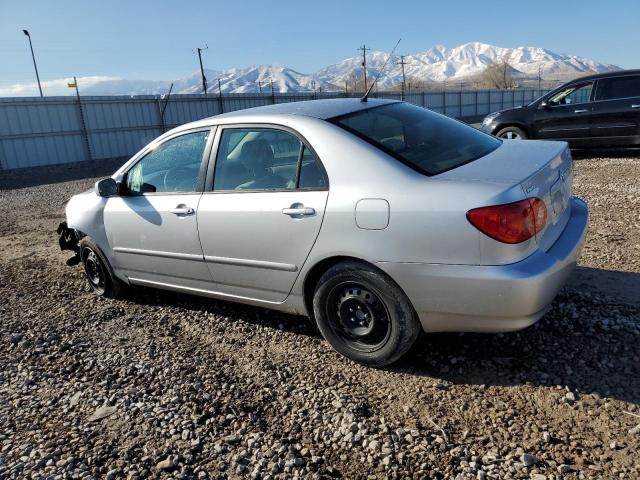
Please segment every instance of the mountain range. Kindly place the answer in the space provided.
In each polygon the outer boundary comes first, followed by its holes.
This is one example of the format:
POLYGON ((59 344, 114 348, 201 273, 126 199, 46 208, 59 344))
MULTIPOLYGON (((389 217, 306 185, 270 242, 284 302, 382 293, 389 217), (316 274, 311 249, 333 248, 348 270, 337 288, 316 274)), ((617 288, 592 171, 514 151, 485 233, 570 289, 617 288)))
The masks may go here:
MULTIPOLYGON (((562 80, 588 73, 598 73, 621 69, 614 65, 600 63, 590 59, 573 55, 561 54, 539 47, 504 48, 478 42, 471 42, 452 48, 439 45, 420 53, 404 56, 406 78, 410 81, 445 82, 458 82, 478 76, 488 65, 505 60, 511 65, 514 76, 520 78, 537 78, 539 74, 544 79, 562 80)), ((210 92, 218 92, 218 79, 222 93, 236 93, 257 92, 262 88, 263 92, 269 92, 271 81, 275 92, 295 92, 319 89, 326 91, 343 91, 347 82, 350 86, 356 81, 361 81, 363 73, 361 56, 353 56, 309 74, 300 73, 286 66, 261 65, 244 68, 233 68, 225 71, 205 70, 210 92)), ((84 95, 119 95, 162 94, 167 92, 171 81, 126 79, 117 77, 80 77, 78 85, 84 95)), ((378 88, 388 88, 403 81, 399 55, 395 55, 389 61, 387 68, 378 81, 378 88)), ((202 93, 201 75, 199 71, 174 81, 173 93, 202 93)), ((389 54, 381 51, 372 51, 367 54, 367 74, 369 79, 377 77, 389 54)), ((48 95, 73 94, 69 89, 65 89, 67 78, 43 82, 43 88, 48 95)), ((18 84, 0 88, 0 96, 19 96, 27 93, 36 85, 18 84)))

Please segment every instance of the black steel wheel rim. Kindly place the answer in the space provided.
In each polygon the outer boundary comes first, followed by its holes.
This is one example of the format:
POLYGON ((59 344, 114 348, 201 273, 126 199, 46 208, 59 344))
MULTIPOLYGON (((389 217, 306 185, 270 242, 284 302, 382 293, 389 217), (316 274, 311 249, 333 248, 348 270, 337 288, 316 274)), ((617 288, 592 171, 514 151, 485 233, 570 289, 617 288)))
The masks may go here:
POLYGON ((84 266, 87 277, 92 287, 98 291, 103 291, 105 286, 105 272, 102 263, 94 251, 90 249, 87 249, 84 259, 84 266))
POLYGON ((365 352, 375 351, 383 347, 386 343, 391 333, 391 322, 388 310, 380 295, 371 288, 354 281, 339 283, 330 290, 327 300, 327 315, 331 328, 341 341, 349 347, 365 352))

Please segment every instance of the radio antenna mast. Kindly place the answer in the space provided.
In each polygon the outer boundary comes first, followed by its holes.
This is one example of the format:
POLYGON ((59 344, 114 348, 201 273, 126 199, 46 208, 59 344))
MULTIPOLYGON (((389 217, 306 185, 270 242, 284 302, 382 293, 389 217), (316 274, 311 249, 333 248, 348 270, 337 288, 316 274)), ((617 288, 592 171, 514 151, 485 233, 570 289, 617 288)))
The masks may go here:
POLYGON ((379 78, 383 73, 387 64, 392 56, 401 40, 401 38, 400 38, 395 45, 392 50, 382 67, 375 79, 369 87, 365 94, 361 99, 362 102, 367 102, 369 96, 373 88, 376 84, 379 78))

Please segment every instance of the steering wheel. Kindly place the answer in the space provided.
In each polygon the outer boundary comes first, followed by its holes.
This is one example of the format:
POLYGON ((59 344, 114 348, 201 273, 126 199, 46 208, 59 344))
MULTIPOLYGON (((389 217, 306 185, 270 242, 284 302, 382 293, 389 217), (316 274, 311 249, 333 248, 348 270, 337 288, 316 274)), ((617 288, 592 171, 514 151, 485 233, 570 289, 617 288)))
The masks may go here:
MULTIPOLYGON (((188 178, 192 173, 192 168, 184 166, 179 166, 166 171, 163 180, 163 186, 165 192, 171 191, 175 192, 182 191, 182 190, 175 188, 180 184, 178 183, 175 184, 173 189, 170 189, 168 185, 168 180, 170 176, 175 177, 180 177, 180 172, 188 174, 183 176, 188 178)), ((195 185, 190 185, 192 187, 184 191, 191 191, 195 185)), ((182 183, 187 183, 186 181, 182 183)))

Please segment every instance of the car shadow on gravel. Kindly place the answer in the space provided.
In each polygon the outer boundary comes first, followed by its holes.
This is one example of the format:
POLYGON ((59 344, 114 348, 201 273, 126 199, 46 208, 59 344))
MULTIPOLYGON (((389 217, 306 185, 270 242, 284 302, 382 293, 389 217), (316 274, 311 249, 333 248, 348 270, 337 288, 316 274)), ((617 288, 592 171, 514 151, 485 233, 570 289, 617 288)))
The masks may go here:
POLYGON ((595 149, 585 150, 571 149, 573 160, 587 160, 605 157, 608 159, 615 158, 638 158, 640 155, 640 148, 635 148, 621 149, 595 149))
POLYGON ((118 158, 98 160, 90 162, 75 162, 66 164, 32 167, 8 170, 4 170, 0 179, 0 190, 25 188, 30 187, 85 179, 99 177, 107 177, 114 173, 127 160, 124 156, 118 158))
POLYGON ((160 290, 135 285, 127 290, 127 299, 139 305, 181 308, 193 312, 201 312, 239 321, 253 325, 259 325, 264 327, 287 331, 313 338, 320 339, 321 335, 313 322, 308 317, 297 315, 292 315, 277 311, 228 301, 213 299, 182 293, 160 290))
MULTIPOLYGON (((593 293, 566 287, 554 302, 551 311, 536 324, 522 331, 502 334, 445 333, 422 335, 410 353, 389 369, 399 373, 430 377, 454 384, 508 386, 525 385, 567 388, 578 395, 594 394, 601 397, 612 398, 640 405, 640 367, 638 346, 640 342, 640 307, 621 302, 615 297, 593 297, 593 293)), ((640 273, 600 271, 633 279, 634 285, 640 283, 640 273)), ((597 271, 590 274, 597 277, 599 269, 584 269, 597 271)))
MULTIPOLYGON (((533 326, 521 331, 505 334, 490 334, 450 333, 422 334, 410 352, 397 363, 383 370, 412 376, 429 377, 445 384, 503 386, 529 385, 567 388, 578 395, 592 394, 640 404, 640 364, 637 360, 640 331, 630 318, 639 318, 640 307, 627 305, 592 297, 593 292, 589 293, 571 287, 561 292, 549 313, 533 326)), ((140 305, 176 308, 220 316, 227 320, 281 330, 319 340, 321 336, 311 319, 247 305, 143 287, 136 287, 129 290, 128 299, 140 305)), ((602 275, 621 275, 640 283, 640 274, 583 268, 592 277, 602 275)))

